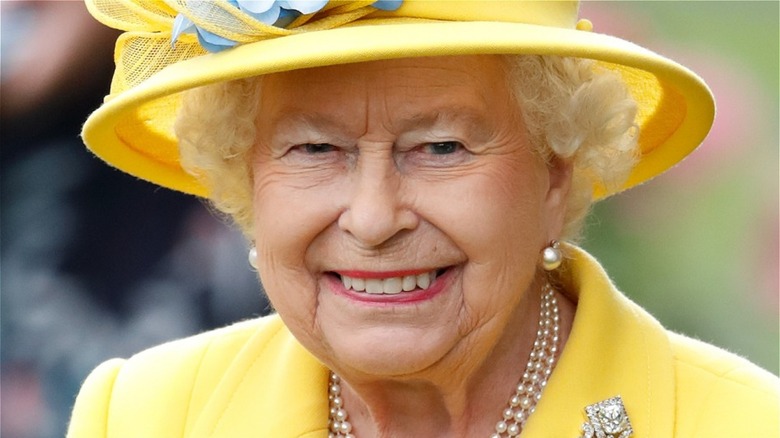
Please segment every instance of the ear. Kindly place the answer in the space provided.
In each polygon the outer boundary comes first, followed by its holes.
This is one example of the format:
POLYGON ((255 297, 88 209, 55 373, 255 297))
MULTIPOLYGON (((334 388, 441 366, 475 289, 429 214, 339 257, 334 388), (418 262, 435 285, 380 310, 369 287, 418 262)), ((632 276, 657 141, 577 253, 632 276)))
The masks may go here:
POLYGON ((549 178, 549 182, 547 194, 545 200, 545 208, 547 212, 547 241, 560 240, 568 205, 568 195, 571 188, 573 165, 571 160, 553 156, 547 167, 549 178))

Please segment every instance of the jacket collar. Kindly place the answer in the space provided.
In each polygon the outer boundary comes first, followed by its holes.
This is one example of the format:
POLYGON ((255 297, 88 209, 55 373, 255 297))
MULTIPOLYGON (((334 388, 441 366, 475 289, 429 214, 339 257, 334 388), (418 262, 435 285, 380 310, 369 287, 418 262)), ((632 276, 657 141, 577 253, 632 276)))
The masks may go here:
POLYGON ((617 290, 596 260, 579 248, 566 246, 564 253, 571 256, 562 275, 563 285, 577 305, 572 331, 535 412, 526 424, 523 436, 536 437, 576 438, 580 436, 583 423, 587 420, 585 413, 586 406, 620 395, 622 399, 634 431, 632 438, 673 436, 674 388, 673 356, 665 330, 655 319, 617 290))

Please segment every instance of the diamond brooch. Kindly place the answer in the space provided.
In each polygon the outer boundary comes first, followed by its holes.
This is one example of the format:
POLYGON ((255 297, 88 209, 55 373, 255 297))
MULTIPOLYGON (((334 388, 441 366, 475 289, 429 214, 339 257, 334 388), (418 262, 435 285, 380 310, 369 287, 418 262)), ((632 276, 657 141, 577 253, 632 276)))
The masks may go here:
POLYGON ((618 394, 618 396, 587 406, 585 411, 589 421, 585 422, 582 427, 583 433, 580 438, 628 438, 634 433, 621 398, 618 394))

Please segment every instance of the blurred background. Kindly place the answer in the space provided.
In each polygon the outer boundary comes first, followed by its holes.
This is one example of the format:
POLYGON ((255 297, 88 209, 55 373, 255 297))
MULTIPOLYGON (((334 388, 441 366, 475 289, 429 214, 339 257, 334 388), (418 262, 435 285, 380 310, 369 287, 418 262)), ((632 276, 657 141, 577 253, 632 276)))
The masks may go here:
MULTIPOLYGON (((198 200, 141 182, 106 166, 87 152, 78 138, 81 123, 108 92, 115 32, 92 21, 79 1, 1 1, 0 6, 0 316, 0 435, 7 438, 51 438, 63 436, 76 391, 90 370, 107 358, 130 355, 146 347, 266 312, 269 307, 246 260, 246 245, 239 234, 198 200)), ((711 135, 698 151, 664 176, 597 205, 582 245, 599 258, 620 288, 670 328, 727 348, 778 374, 778 279, 780 275, 778 248, 778 184, 779 2, 587 2, 583 3, 581 15, 594 22, 595 31, 617 35, 676 59, 700 74, 712 88, 718 101, 717 119, 711 135)))
POLYGON ((656 316, 665 326, 741 354, 777 374, 780 343, 778 339, 778 280, 780 276, 778 252, 778 191, 780 156, 778 100, 780 3, 743 1, 649 1, 641 2, 584 2, 580 14, 593 20, 596 32, 612 33, 679 61, 703 77, 715 95, 717 107, 716 121, 708 138, 698 150, 662 177, 596 205, 584 244, 602 263, 620 288, 656 316))

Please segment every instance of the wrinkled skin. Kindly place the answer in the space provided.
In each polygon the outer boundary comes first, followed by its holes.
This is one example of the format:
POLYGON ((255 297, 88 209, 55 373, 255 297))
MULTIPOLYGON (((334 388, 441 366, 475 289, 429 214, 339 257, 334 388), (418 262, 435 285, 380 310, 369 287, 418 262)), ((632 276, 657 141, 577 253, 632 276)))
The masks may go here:
POLYGON ((495 397, 490 387, 510 388, 517 382, 534 336, 544 275, 539 268, 539 251, 560 234, 570 176, 569 165, 558 160, 548 165, 531 149, 517 105, 510 97, 501 60, 491 55, 390 60, 279 73, 263 78, 258 140, 253 155, 255 234, 261 279, 276 310, 302 344, 346 381, 344 393, 358 436, 435 434, 427 426, 449 435, 488 434, 507 397, 495 397), (383 295, 366 301, 363 294, 346 290, 338 277, 345 272, 378 277, 409 271, 437 271, 440 275, 425 293, 411 292, 409 302, 383 295), (487 426, 463 419, 480 414, 484 408, 487 426), (425 425, 410 421, 407 417, 426 417, 425 425))

